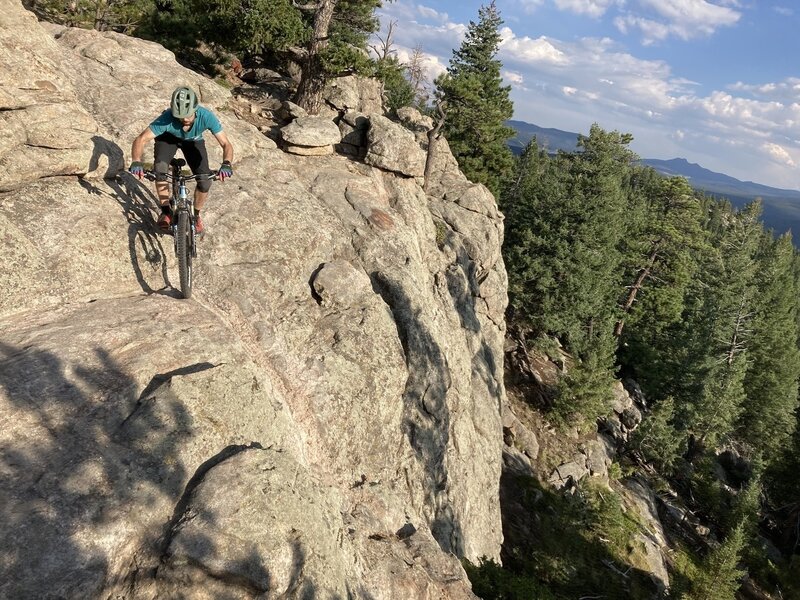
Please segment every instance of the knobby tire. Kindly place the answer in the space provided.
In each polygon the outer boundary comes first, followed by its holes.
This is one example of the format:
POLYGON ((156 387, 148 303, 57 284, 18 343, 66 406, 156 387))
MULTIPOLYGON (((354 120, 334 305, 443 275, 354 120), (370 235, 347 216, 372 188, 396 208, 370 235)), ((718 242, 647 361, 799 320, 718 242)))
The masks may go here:
POLYGON ((191 234, 189 214, 183 210, 178 216, 177 235, 176 246, 179 270, 180 283, 180 287, 183 297, 188 300, 191 297, 192 289, 192 261, 190 239, 191 234))

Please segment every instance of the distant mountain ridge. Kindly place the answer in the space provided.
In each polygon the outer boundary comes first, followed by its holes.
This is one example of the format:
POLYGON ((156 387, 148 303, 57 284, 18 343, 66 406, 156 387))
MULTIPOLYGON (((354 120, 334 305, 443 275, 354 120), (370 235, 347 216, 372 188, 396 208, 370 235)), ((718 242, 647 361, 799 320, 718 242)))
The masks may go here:
MULTIPOLYGON (((800 191, 777 188, 749 181, 742 181, 728 175, 712 171, 681 157, 667 160, 655 159, 641 159, 642 163, 667 176, 681 176, 687 178, 692 187, 715 197, 728 199, 734 206, 740 208, 757 198, 761 198, 763 202, 763 211, 762 220, 767 228, 771 228, 779 235, 791 229, 796 235, 795 246, 800 242, 800 191)), ((577 149, 578 134, 551 128, 544 128, 522 121, 510 120, 505 123, 516 131, 516 135, 508 141, 508 145, 515 154, 520 154, 531 140, 535 137, 539 146, 551 153, 561 150, 570 152, 577 149)))

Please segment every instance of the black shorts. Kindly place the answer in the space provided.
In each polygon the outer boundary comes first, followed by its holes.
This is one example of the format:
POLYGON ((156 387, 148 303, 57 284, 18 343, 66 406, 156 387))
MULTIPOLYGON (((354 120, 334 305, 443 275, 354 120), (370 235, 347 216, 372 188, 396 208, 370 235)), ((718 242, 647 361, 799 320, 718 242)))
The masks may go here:
MULTIPOLYGON (((155 138, 154 163, 154 171, 158 174, 166 175, 169 171, 169 163, 174 157, 179 148, 193 174, 206 174, 210 173, 207 153, 204 140, 183 140, 169 133, 164 133, 155 138)), ((211 186, 212 179, 201 179, 197 181, 197 189, 202 192, 208 192, 211 186)))

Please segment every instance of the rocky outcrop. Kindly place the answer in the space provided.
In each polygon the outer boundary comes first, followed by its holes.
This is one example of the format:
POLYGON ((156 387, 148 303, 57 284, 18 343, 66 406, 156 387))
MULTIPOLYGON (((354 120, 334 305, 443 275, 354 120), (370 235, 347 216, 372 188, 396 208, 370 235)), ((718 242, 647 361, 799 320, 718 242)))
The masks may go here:
POLYGON ((642 394, 636 383, 628 380, 624 383, 634 391, 633 396, 621 381, 616 381, 613 388, 613 401, 611 414, 603 419, 600 424, 600 429, 615 440, 617 444, 622 444, 628 441, 632 432, 638 427, 642 420, 642 413, 639 407, 644 407, 642 394), (635 398, 639 401, 638 407, 635 398))
POLYGON ((323 95, 326 104, 341 113, 353 111, 364 113, 382 113, 383 107, 383 86, 378 80, 352 76, 334 79, 326 86, 323 95))
POLYGON ((624 482, 625 496, 630 506, 639 516, 640 527, 635 539, 641 544, 644 561, 651 576, 662 595, 670 588, 670 581, 666 557, 669 552, 669 546, 657 511, 657 499, 654 492, 646 482, 640 479, 632 478, 624 482))
MULTIPOLYGON (((443 153, 430 197, 414 178, 339 155, 308 157, 289 155, 226 107, 228 91, 178 66, 171 53, 154 44, 116 34, 42 26, 14 0, 0 0, 1 120, 10 133, 0 149, 0 418, 0 521, 6 534, 0 544, 0 597, 127 598, 473 598, 458 558, 498 557, 502 538, 498 498, 501 465, 505 272, 499 252, 503 224, 490 193, 466 180, 443 153), (177 81, 198 88, 203 104, 215 109, 236 148, 233 181, 214 185, 205 215, 208 232, 197 257, 193 300, 177 300, 172 242, 154 231, 154 191, 123 172, 131 141, 164 107, 177 81)), ((346 101, 346 108, 374 113, 374 107, 346 101)), ((212 164, 222 159, 217 145, 209 141, 212 164)))
POLYGON ((413 134, 401 126, 378 114, 373 114, 369 117, 370 125, 367 134, 367 148, 365 163, 410 177, 423 177, 425 165, 425 154, 413 134))
POLYGON ((360 156, 366 151, 367 141, 367 137, 366 132, 370 126, 369 118, 365 115, 354 111, 351 111, 344 114, 338 123, 341 136, 341 142, 338 147, 341 152, 345 154, 360 156))
POLYGON ((285 144, 284 149, 294 154, 319 156, 333 153, 333 146, 341 141, 341 135, 337 125, 325 117, 307 116, 297 118, 280 130, 285 144))

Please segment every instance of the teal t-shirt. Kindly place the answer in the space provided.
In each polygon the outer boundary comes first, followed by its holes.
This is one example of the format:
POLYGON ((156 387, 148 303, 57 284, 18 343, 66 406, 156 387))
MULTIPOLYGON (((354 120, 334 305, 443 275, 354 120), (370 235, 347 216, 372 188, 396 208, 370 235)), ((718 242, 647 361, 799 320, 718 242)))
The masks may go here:
POLYGON ((215 134, 222 132, 222 126, 218 119, 213 112, 201 106, 198 106, 195 113, 195 119, 189 131, 183 131, 183 127, 180 120, 173 117, 170 109, 166 110, 149 125, 149 127, 156 137, 164 133, 168 133, 182 140, 199 140, 203 138, 203 133, 208 130, 215 134))

